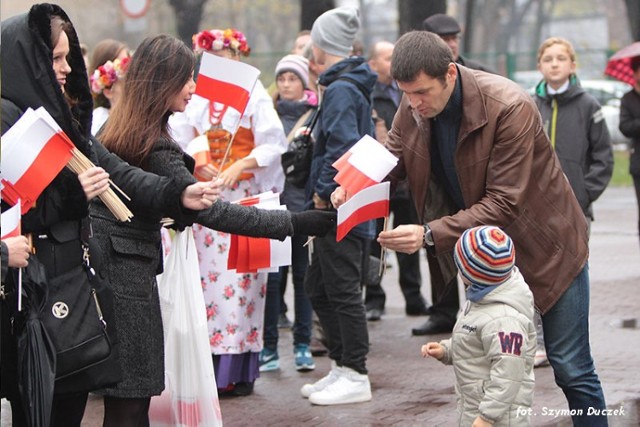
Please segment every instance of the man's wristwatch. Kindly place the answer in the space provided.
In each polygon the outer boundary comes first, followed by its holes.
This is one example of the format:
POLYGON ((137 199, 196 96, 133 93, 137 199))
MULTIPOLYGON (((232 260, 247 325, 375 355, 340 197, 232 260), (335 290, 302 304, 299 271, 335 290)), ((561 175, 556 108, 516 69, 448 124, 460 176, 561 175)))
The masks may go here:
POLYGON ((432 231, 429 226, 425 224, 426 225, 423 225, 424 229, 423 240, 423 247, 434 246, 434 242, 432 234, 432 231))

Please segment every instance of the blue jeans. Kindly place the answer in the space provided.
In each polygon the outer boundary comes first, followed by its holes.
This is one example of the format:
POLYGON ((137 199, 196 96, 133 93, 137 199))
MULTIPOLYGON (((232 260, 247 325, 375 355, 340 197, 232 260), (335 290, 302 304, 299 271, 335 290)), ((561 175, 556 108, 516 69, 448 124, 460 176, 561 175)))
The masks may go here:
POLYGON ((589 342, 589 278, 588 263, 574 280, 570 287, 550 310, 542 316, 545 345, 548 359, 554 370, 555 381, 565 394, 570 410, 576 414, 571 417, 575 426, 608 426, 607 416, 587 415, 591 407, 593 413, 606 408, 606 405, 600 381, 596 373, 589 342))
MULTIPOLYGON (((309 344, 311 337, 311 326, 312 310, 311 303, 304 289, 304 279, 308 264, 308 250, 303 245, 307 240, 306 236, 294 235, 292 239, 292 263, 291 267, 294 290, 294 306, 295 314, 293 326, 293 344, 309 344)), ((268 277, 265 304, 264 347, 276 351, 278 344, 278 318, 280 311, 280 292, 281 282, 286 279, 288 267, 281 267, 277 273, 270 273, 268 277)))

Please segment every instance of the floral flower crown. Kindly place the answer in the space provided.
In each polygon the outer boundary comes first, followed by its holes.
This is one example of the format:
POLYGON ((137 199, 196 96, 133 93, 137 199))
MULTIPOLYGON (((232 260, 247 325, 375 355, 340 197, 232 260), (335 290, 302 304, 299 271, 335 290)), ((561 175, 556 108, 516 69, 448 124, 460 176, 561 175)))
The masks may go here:
POLYGON ((232 49, 237 55, 249 56, 251 50, 245 37, 241 31, 231 28, 223 30, 216 29, 208 30, 204 30, 194 35, 192 39, 194 51, 199 54, 206 51, 219 51, 223 49, 232 49))
POLYGON ((131 57, 126 57, 121 59, 117 59, 113 61, 109 61, 95 69, 94 73, 90 76, 91 89, 94 94, 98 95, 102 94, 103 90, 111 88, 116 81, 124 77, 129 65, 131 57))

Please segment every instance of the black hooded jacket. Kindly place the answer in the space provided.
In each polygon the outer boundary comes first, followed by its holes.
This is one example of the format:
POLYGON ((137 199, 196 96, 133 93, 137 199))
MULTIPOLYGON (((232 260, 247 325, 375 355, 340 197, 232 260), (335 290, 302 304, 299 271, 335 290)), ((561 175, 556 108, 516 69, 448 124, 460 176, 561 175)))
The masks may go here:
MULTIPOLYGON (((66 79, 65 94, 61 90, 53 69, 53 47, 51 43, 51 18, 54 14, 69 22, 69 18, 59 6, 50 4, 37 4, 27 13, 4 20, 1 25, 2 133, 6 132, 28 108, 44 107, 69 137, 77 149, 96 164, 102 166, 110 175, 111 179, 131 197, 132 202, 126 202, 135 215, 143 215, 148 212, 166 212, 168 216, 185 212, 180 203, 180 195, 187 184, 177 184, 173 179, 148 173, 127 164, 90 137, 92 102, 85 66, 75 30, 68 32, 70 49, 67 60, 72 70, 66 79)), ((79 241, 82 221, 88 216, 88 202, 76 174, 64 168, 37 198, 36 205, 22 216, 22 233, 34 235, 34 245, 46 244, 47 250, 38 251, 39 259, 44 265, 49 279, 81 265, 82 259, 79 241)), ((17 273, 9 268, 6 287, 9 296, 0 305, 2 333, 1 358, 1 396, 11 396, 17 392, 16 365, 16 344, 14 332, 10 327, 17 300, 15 286, 17 273)), ((86 372, 56 383, 56 392, 90 390, 95 381, 86 372)), ((99 254, 92 246, 91 263, 100 272, 99 254)), ((103 305, 105 319, 110 319, 111 312, 103 305)), ((9 207, 3 202, 2 211, 9 207)), ((12 160, 3 157, 3 163, 12 160)))
MULTIPOLYGON (((26 109, 44 107, 82 153, 109 173, 111 178, 133 200, 125 202, 136 216, 163 211, 168 216, 179 216, 186 213, 179 203, 179 196, 186 184, 178 184, 169 178, 156 176, 132 167, 107 150, 90 136, 93 105, 85 66, 77 36, 74 29, 68 33, 70 51, 67 60, 72 70, 66 79, 64 95, 60 88, 53 70, 50 21, 53 14, 69 21, 68 16, 59 6, 47 3, 34 5, 28 14, 17 15, 2 22, 2 133, 6 132, 20 117, 26 109), (67 99, 71 99, 72 108, 68 107, 67 99)), ((22 233, 40 233, 48 231, 52 226, 62 221, 79 220, 87 216, 88 212, 87 200, 76 175, 65 168, 42 193, 35 206, 23 216, 22 233)))

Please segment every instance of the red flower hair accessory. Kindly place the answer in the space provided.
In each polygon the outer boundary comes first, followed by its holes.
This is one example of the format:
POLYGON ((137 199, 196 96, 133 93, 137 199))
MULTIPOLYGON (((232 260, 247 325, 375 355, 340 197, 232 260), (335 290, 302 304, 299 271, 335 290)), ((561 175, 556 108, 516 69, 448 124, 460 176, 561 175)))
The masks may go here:
POLYGON ((109 61, 95 69, 94 73, 90 76, 91 89, 94 94, 98 95, 102 93, 104 89, 110 89, 114 83, 125 76, 131 57, 126 57, 121 59, 117 59, 113 61, 109 61))
POLYGON ((236 55, 249 56, 251 50, 245 37, 241 31, 231 28, 223 30, 218 29, 204 30, 194 35, 192 39, 194 51, 199 54, 206 51, 215 52, 225 49, 232 50, 236 55))

